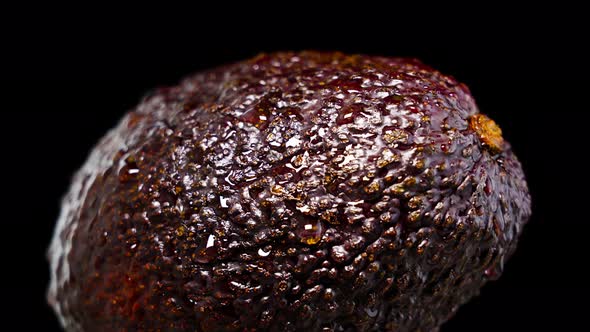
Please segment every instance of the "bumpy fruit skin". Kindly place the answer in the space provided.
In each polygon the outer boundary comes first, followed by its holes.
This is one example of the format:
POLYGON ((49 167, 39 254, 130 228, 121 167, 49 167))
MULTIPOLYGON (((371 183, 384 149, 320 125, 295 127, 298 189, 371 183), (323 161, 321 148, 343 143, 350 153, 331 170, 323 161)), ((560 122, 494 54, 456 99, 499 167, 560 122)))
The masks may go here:
POLYGON ((530 199, 521 167, 495 123, 479 112, 466 86, 414 60, 329 53, 304 52, 266 55, 189 77, 177 86, 158 90, 147 97, 99 142, 76 177, 65 199, 49 254, 52 270, 49 300, 67 331, 434 331, 454 314, 458 307, 473 297, 488 280, 498 277, 530 214, 530 199))

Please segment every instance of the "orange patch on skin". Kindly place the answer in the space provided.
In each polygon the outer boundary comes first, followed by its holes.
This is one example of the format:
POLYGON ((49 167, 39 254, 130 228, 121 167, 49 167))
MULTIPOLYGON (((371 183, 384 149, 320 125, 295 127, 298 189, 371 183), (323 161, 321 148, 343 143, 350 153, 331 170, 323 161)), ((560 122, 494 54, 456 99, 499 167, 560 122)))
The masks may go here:
POLYGON ((485 115, 481 114, 476 114, 470 118, 470 128, 475 131, 480 139, 488 149, 488 150, 494 154, 500 153, 503 149, 504 139, 503 141, 502 132, 499 126, 491 119, 485 115))

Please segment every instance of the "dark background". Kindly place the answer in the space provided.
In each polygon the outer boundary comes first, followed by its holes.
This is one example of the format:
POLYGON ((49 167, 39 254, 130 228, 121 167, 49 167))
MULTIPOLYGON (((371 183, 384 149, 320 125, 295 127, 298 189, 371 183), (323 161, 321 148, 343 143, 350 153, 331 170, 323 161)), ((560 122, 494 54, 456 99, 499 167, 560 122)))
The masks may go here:
POLYGON ((469 86, 481 110, 497 121, 523 164, 533 198, 533 218, 525 229, 517 252, 508 263, 502 278, 485 286, 480 296, 463 306, 442 331, 578 330, 586 324, 587 298, 590 288, 585 264, 590 261, 587 240, 590 230, 584 192, 588 167, 582 158, 588 143, 585 125, 587 82, 581 23, 576 17, 549 10, 542 14, 529 10, 509 15, 491 14, 489 19, 468 15, 452 18, 424 19, 419 12, 406 13, 391 12, 389 17, 363 20, 335 15, 325 18, 300 15, 253 18, 248 16, 226 17, 217 13, 200 12, 182 24, 146 19, 143 23, 116 24, 105 16, 88 22, 84 16, 65 22, 53 18, 17 20, 3 28, 2 95, 2 192, 2 247, 2 298, 8 305, 7 318, 11 325, 23 330, 42 327, 43 331, 59 331, 59 325, 44 299, 49 274, 44 255, 59 211, 59 200, 68 187, 70 176, 84 161, 93 144, 152 87, 173 84, 186 75, 198 70, 251 57, 262 51, 316 49, 395 56, 416 57, 444 73, 450 74, 469 86), (409 22, 398 21, 405 15, 409 22))

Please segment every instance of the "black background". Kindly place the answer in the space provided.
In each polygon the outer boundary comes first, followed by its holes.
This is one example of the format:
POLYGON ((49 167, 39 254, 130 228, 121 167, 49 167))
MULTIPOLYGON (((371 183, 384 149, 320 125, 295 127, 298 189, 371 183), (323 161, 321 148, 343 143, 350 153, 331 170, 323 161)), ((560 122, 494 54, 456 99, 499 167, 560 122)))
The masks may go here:
POLYGON ((7 24, 2 41, 4 55, 2 75, 2 192, 3 229, 2 240, 2 299, 8 306, 8 323, 19 330, 40 328, 45 331, 59 331, 59 325, 44 299, 49 274, 44 256, 59 209, 59 199, 68 188, 70 176, 84 161, 93 144, 152 87, 173 84, 186 75, 198 70, 251 57, 262 51, 311 49, 338 50, 346 52, 415 57, 443 72, 452 75, 469 86, 482 111, 497 121, 522 162, 533 198, 534 215, 524 232, 517 252, 508 263, 502 278, 485 286, 480 296, 464 306, 441 331, 569 330, 584 327, 589 285, 585 264, 589 262, 587 238, 590 231, 584 193, 587 167, 581 156, 587 150, 585 127, 587 85, 582 24, 576 17, 549 9, 544 14, 527 10, 511 15, 491 14, 489 19, 480 19, 486 10, 458 17, 425 18, 418 12, 391 12, 389 17, 359 20, 354 15, 367 16, 365 12, 343 17, 333 13, 328 17, 282 12, 271 20, 266 15, 226 17, 218 12, 199 12, 172 24, 157 18, 122 24, 126 17, 116 22, 105 16, 89 21, 82 15, 70 21, 32 17, 7 24))

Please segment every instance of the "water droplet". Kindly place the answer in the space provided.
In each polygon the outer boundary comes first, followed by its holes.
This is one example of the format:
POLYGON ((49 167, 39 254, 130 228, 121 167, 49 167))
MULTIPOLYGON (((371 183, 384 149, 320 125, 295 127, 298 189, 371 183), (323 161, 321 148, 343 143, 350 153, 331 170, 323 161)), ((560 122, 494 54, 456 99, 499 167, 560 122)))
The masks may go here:
POLYGON ((241 115, 240 118, 243 121, 249 123, 262 130, 264 130, 268 125, 268 121, 270 117, 270 110, 266 108, 262 107, 257 107, 241 115))
POLYGON ((200 263, 208 263, 212 261, 216 258, 217 253, 217 249, 215 246, 215 235, 208 235, 207 241, 200 246, 195 254, 195 260, 200 263))
POLYGON ((228 208, 228 204, 227 203, 229 199, 228 198, 224 198, 224 196, 220 196, 220 204, 222 208, 228 208))
POLYGON ((299 229, 297 234, 302 242, 311 245, 317 244, 321 239, 323 232, 323 227, 320 221, 315 220, 311 221, 305 221, 300 224, 299 229))
POLYGON ((356 118, 360 115, 363 109, 363 106, 359 104, 353 104, 347 108, 343 109, 340 111, 336 120, 336 124, 339 125, 343 125, 353 123, 356 118))
POLYGON ((369 317, 373 317, 372 318, 377 316, 379 312, 379 310, 372 308, 366 308, 365 311, 369 317))
POLYGON ((206 247, 208 248, 213 246, 214 245, 215 237, 215 236, 211 234, 211 236, 210 234, 207 241, 207 245, 206 247))
POLYGON ((125 159, 124 164, 120 169, 119 172, 119 181, 122 182, 126 182, 135 180, 140 170, 133 156, 130 156, 125 159))
POLYGON ((266 251, 262 248, 261 247, 258 251, 258 255, 260 255, 262 257, 267 257, 270 253, 270 251, 266 251))
POLYGON ((285 145, 287 148, 292 147, 298 147, 301 145, 302 141, 303 140, 300 140, 298 136, 293 136, 295 137, 292 137, 287 141, 285 145))

